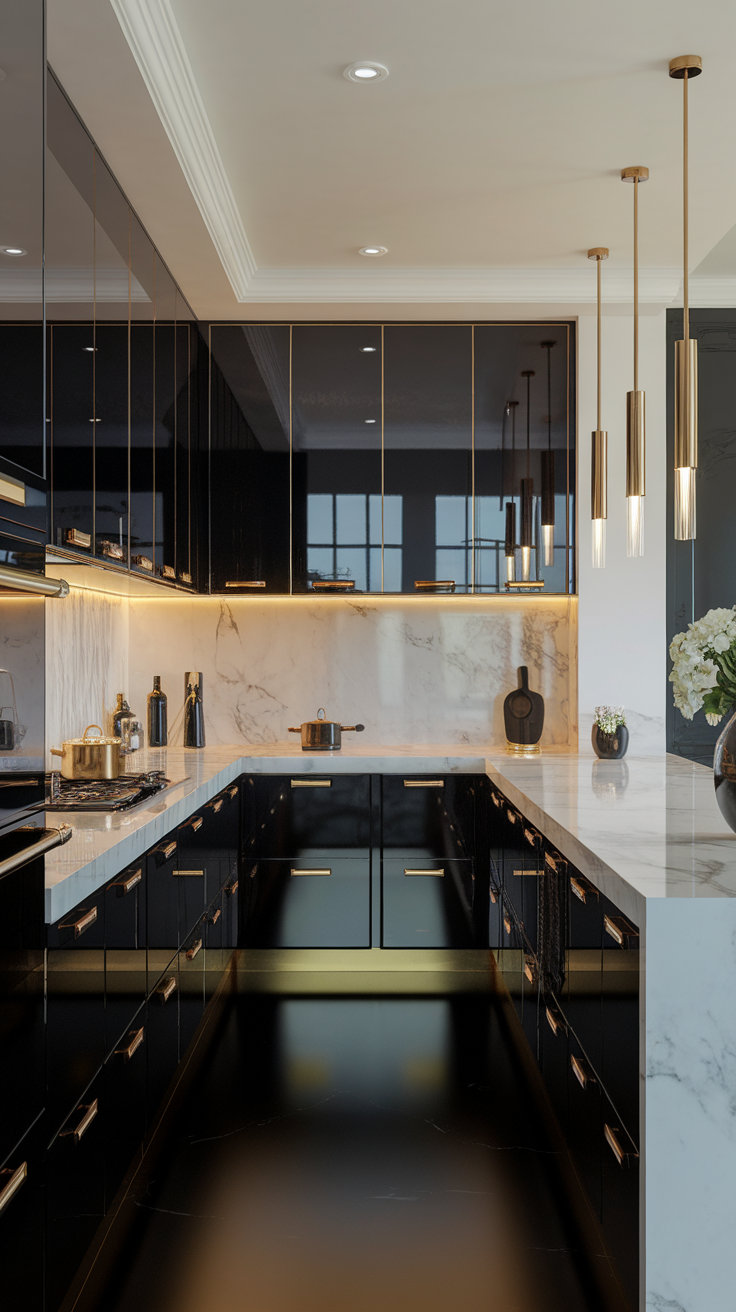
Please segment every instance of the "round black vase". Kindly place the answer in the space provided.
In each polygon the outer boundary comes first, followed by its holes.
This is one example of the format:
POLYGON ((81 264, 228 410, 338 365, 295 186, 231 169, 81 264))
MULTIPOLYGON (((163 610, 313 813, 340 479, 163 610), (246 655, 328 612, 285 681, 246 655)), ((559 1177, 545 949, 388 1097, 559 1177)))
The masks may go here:
POLYGON ((722 815, 732 830, 736 832, 736 714, 734 714, 724 728, 717 741, 714 756, 714 782, 717 802, 722 815))
POLYGON ((592 746, 599 759, 621 759, 627 751, 629 740, 628 728, 624 725, 619 725, 611 735, 603 732, 598 724, 594 723, 592 730, 592 746))

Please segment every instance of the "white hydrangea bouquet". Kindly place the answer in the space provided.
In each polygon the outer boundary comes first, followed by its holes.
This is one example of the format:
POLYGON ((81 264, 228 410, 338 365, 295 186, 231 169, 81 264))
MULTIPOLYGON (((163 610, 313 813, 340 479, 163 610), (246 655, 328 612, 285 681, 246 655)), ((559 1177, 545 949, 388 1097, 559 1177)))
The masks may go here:
POLYGON ((675 635, 670 646, 670 656, 674 665, 669 677, 673 685, 675 705, 684 717, 691 720, 697 711, 704 707, 708 724, 716 726, 728 710, 736 706, 736 607, 730 609, 718 608, 709 611, 699 620, 688 625, 688 631, 675 635))
POLYGON ((603 705, 595 708, 594 722, 599 728, 602 733, 609 736, 615 734, 617 728, 627 725, 623 706, 613 706, 603 705))

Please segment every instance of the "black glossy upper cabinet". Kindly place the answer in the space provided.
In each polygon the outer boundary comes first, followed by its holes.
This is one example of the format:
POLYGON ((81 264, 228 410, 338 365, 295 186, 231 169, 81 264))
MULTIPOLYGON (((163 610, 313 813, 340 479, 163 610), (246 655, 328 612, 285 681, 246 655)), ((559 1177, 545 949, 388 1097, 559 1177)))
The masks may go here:
MULTIPOLYGON (((384 586, 385 563, 382 559, 381 358, 381 328, 374 326, 294 326, 292 344, 293 548, 293 591, 333 591, 380 592, 384 586)), ((402 541, 392 506, 387 509, 392 538, 402 541)), ((385 585, 390 591, 396 565, 385 585)))
POLYGON ((398 325, 384 328, 385 484, 384 534, 384 590, 414 594, 441 590, 470 591, 472 571, 472 327, 448 325, 398 325))
POLYGON ((3 365, 0 375, 0 458, 5 472, 22 482, 25 471, 39 477, 45 476, 43 391, 44 369, 42 259, 43 255, 43 145, 44 136, 43 91, 45 32, 43 0, 6 0, 0 8, 0 47, 11 54, 2 91, 3 132, 0 136, 0 160, 3 182, 2 245, 0 249, 0 343, 3 365))
POLYGON ((210 355, 208 377, 210 428, 210 523, 212 591, 238 595, 288 594, 290 590, 290 499, 289 398, 290 330, 288 326, 213 325, 209 331, 210 355))

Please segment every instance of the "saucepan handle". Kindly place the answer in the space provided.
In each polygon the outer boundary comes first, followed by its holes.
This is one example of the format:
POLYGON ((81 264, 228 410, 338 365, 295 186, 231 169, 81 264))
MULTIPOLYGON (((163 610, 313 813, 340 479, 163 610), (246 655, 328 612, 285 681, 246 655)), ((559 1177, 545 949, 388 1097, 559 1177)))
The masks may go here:
POLYGON ((361 724, 350 726, 340 725, 341 732, 360 732, 365 730, 365 726, 361 724))

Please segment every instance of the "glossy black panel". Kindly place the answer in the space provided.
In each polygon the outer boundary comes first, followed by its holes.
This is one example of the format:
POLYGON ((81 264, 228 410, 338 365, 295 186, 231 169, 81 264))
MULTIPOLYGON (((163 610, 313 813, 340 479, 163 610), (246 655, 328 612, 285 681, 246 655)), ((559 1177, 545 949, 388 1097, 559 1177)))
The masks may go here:
MULTIPOLYGON (((4 363, 0 378, 0 455, 8 463, 7 470, 12 476, 21 479, 26 471, 38 476, 43 476, 45 431, 43 408, 44 366, 44 339, 41 324, 20 323, 0 323, 0 349, 4 363)), ((4 266, 11 265, 10 257, 0 256, 4 266)))
POLYGON ((292 366, 294 498, 293 574, 295 592, 303 592, 325 580, 353 582, 355 592, 382 590, 381 441, 381 329, 375 326, 325 325, 294 325, 292 366))
POLYGON ((177 345, 175 318, 177 297, 174 283, 161 263, 157 260, 156 275, 156 304, 157 320, 154 331, 155 367, 155 545, 154 560, 157 572, 161 573, 165 566, 175 573, 176 557, 176 472, 178 412, 177 401, 178 386, 177 345))
POLYGON ((246 854, 258 856, 290 857, 336 849, 351 856, 368 856, 371 839, 370 810, 370 778, 365 775, 320 775, 316 774, 257 779, 254 786, 256 826, 246 846, 246 854))
POLYGON ((97 324, 94 337, 96 345, 94 354, 95 410, 95 521, 96 549, 99 554, 116 560, 115 547, 122 552, 121 563, 128 564, 128 323, 116 324, 97 324))
POLYGON ((73 529, 93 539, 94 529, 94 352, 92 324, 57 324, 50 329, 50 393, 49 404, 52 464, 52 539, 57 546, 68 546, 77 551, 92 551, 83 538, 72 539, 73 529))
POLYGON ((386 541, 385 590, 416 594, 415 581, 453 580, 459 593, 470 589, 471 578, 472 500, 472 367, 470 326, 459 325, 389 325, 384 328, 385 494, 392 507, 393 535, 399 543, 386 541))
MULTIPOLYGON (((16 1145, 39 1115, 45 1104, 44 946, 44 864, 41 858, 0 880, 0 1050, 6 1075, 0 1082, 0 1162, 16 1145)), ((0 855, 8 857, 11 840, 0 840, 0 855)))
POLYGON ((569 1112, 567 1133, 569 1148, 577 1171, 595 1214, 601 1219, 601 1185, 603 1142, 603 1129, 601 1085, 597 1074, 590 1065, 590 1060, 572 1032, 569 1039, 568 1102, 569 1112))
POLYGON ((109 1208, 127 1171, 141 1147, 146 1127, 147 1085, 147 1054, 148 1028, 147 1009, 144 1005, 130 1020, 128 1026, 107 1058, 102 1075, 102 1090, 105 1112, 105 1207, 109 1208))
MULTIPOLYGON (((45 601, 41 597, 17 596, 2 605, 2 664, 5 670, 0 673, 0 743, 0 825, 10 823, 15 815, 43 800, 45 649, 45 601)), ((0 562, 43 571, 43 553, 0 535, 0 562)))
POLYGON ((386 948, 459 948, 474 946, 474 933, 472 916, 474 884, 472 861, 450 860, 416 854, 397 859, 384 857, 382 864, 383 927, 382 946, 386 948))
POLYGON ((82 1091, 48 1150, 45 1165, 47 1213, 46 1236, 46 1267, 47 1307, 57 1309, 105 1212, 105 1156, 106 1134, 112 1130, 106 1117, 105 1084, 101 1074, 82 1091))
POLYGON ((25 1174, 25 1179, 3 1211, 0 1226, 0 1269, 2 1273, 2 1293, 3 1307, 24 1312, 48 1312, 48 1305, 44 1304, 45 1211, 45 1176, 43 1158, 47 1135, 46 1119, 41 1116, 19 1144, 6 1156, 0 1156, 0 1188, 6 1187, 18 1173, 25 1174))
POLYGON ((605 1125, 613 1128, 618 1144, 627 1152, 621 1165, 604 1137, 602 1143, 602 1169, 601 1214, 603 1233, 613 1252, 631 1307, 636 1309, 638 1302, 640 1233, 639 1228, 639 1160, 621 1122, 618 1113, 603 1092, 601 1100, 602 1119, 605 1125))
POLYGON ((214 836, 212 824, 203 809, 178 829, 178 858, 172 877, 177 889, 179 910, 179 942, 183 942, 201 918, 209 899, 207 893, 209 884, 213 892, 219 887, 219 855, 213 843, 214 836))
POLYGON ((177 840, 176 833, 169 835, 146 855, 147 927, 148 947, 159 952, 169 950, 170 958, 180 941, 179 914, 179 882, 173 872, 177 867, 177 840))
POLYGON ((153 1125, 160 1111, 162 1099, 174 1075, 179 1058, 179 968, 178 955, 167 962, 163 953, 149 951, 149 977, 152 991, 149 998, 146 1038, 147 1085, 147 1125, 153 1125))
POLYGON ((101 892, 76 907, 47 930, 47 1059, 48 1103, 51 1132, 56 1131, 101 1065, 105 1054, 104 920, 105 893, 101 892))
POLYGON ((368 859, 349 858, 327 851, 319 863, 298 856, 288 860, 263 860, 246 863, 244 885, 245 946, 257 947, 370 947, 370 863, 368 859))
POLYGON ((153 407, 154 403, 154 327, 149 324, 136 323, 131 326, 131 348, 130 429, 131 437, 130 460, 131 499, 130 510, 130 539, 131 561, 133 567, 150 574, 135 558, 153 561, 154 551, 154 482, 155 472, 153 407))
POLYGON ((206 950, 205 946, 206 928, 205 920, 202 916, 185 940, 179 953, 179 988, 180 992, 179 1007, 180 1022, 179 1039, 179 1059, 182 1059, 203 1016, 206 999, 205 978, 206 950))
POLYGON ((138 1011, 145 1000, 147 988, 145 861, 141 861, 122 871, 105 889, 105 989, 106 993, 105 1016, 106 1051, 114 1047, 132 1022, 132 1018, 138 1011))
POLYGON ((197 478, 196 458, 197 454, 197 352, 198 334, 190 324, 177 324, 175 336, 176 412, 175 416, 176 544, 176 570, 178 579, 185 584, 187 575, 192 584, 195 575, 197 535, 193 512, 193 479, 197 478))
POLYGON ((211 330, 210 407, 210 442, 212 590, 258 596, 267 593, 289 593, 290 580, 289 329, 275 326, 213 326, 211 330))

